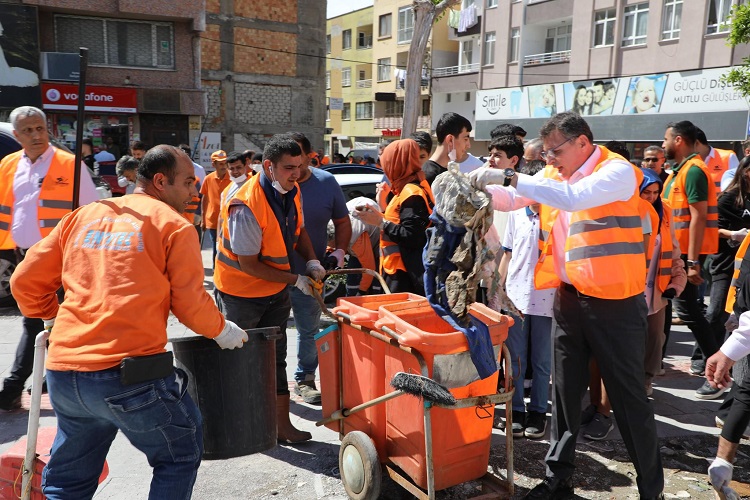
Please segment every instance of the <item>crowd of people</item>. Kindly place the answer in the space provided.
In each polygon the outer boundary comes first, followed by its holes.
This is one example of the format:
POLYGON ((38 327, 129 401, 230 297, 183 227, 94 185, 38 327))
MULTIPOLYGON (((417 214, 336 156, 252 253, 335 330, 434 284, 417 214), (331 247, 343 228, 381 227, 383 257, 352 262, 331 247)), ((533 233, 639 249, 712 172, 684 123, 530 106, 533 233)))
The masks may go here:
MULTIPOLYGON (((605 440, 616 422, 637 472, 640 498, 663 498, 664 480, 653 408, 649 401, 664 358, 673 309, 697 339, 691 371, 706 378, 694 395, 701 399, 720 399, 732 385, 731 365, 750 354, 750 296, 748 292, 750 205, 750 156, 738 161, 733 152, 712 148, 701 130, 687 120, 666 124, 663 143, 645 148, 640 167, 630 162, 628 149, 616 141, 598 146, 585 119, 573 112, 553 114, 534 138, 525 142, 526 131, 507 123, 493 129, 486 164, 469 153, 472 122, 456 113, 445 113, 436 125, 434 151, 431 134, 421 132, 386 145, 375 162, 384 172, 375 200, 364 197, 347 201, 334 176, 316 166, 328 159, 315 151, 302 133, 277 134, 268 140, 262 152, 212 152, 210 175, 190 159, 190 147, 134 145, 117 167, 129 194, 97 203, 87 168, 81 169, 80 209, 73 211, 71 182, 74 157, 50 146, 43 111, 23 106, 10 114, 15 134, 24 149, 0 162, 0 247, 15 250, 19 263, 10 284, 24 319, 16 360, 0 394, 0 410, 16 409, 32 364, 34 335, 42 329, 51 330, 46 379, 59 427, 42 483, 46 498, 90 498, 96 489, 98 474, 118 428, 146 456, 154 470, 151 498, 190 498, 202 452, 201 414, 187 392, 187 374, 164 360, 168 314, 225 349, 241 348, 251 327, 278 327, 282 335, 276 342, 276 417, 279 441, 297 443, 312 439, 290 421, 290 388, 286 370, 288 318, 293 314, 298 335, 293 390, 308 404, 319 405, 322 399, 314 380, 318 363, 315 341, 322 311, 317 299, 328 270, 347 266, 379 269, 391 291, 425 294, 423 252, 436 200, 431 187, 436 178, 453 167, 467 175, 474 188, 491 193, 495 219, 487 241, 498 241, 496 266, 478 299, 495 305, 489 283, 496 279, 510 298, 515 322, 507 335, 515 387, 511 425, 495 422, 516 437, 541 438, 548 432, 547 416, 551 385, 551 423, 546 478, 525 496, 534 500, 572 496, 576 437, 605 440), (206 235, 213 250, 214 297, 205 292, 201 248, 206 235), (711 281, 709 308, 702 307, 706 281, 711 281), (121 367, 122 358, 134 358, 136 363, 121 367), (582 402, 588 387, 590 405, 582 402)), ((736 365, 733 389, 716 419, 723 427, 716 459, 707 472, 717 492, 728 485, 739 440, 750 422, 750 377, 736 365)), ((377 293, 371 277, 346 287, 349 294, 377 293)))

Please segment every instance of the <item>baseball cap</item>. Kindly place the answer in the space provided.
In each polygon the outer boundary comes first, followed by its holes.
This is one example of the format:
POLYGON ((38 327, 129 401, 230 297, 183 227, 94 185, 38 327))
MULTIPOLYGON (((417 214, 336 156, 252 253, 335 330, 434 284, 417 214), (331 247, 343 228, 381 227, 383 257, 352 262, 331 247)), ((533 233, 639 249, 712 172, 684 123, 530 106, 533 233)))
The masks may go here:
POLYGON ((221 150, 220 150, 213 152, 211 155, 211 160, 214 161, 224 161, 227 159, 227 155, 225 151, 221 150))

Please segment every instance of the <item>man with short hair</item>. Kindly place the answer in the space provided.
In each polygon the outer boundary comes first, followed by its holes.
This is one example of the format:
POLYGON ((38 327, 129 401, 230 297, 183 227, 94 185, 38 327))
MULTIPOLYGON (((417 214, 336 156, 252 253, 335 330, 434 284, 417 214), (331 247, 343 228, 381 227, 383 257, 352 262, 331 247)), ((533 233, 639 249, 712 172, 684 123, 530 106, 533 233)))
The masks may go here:
POLYGON ((495 139, 501 136, 507 135, 515 137, 523 142, 524 138, 526 137, 527 133, 523 128, 517 125, 507 123, 503 123, 496 126, 490 133, 491 139, 495 139))
MULTIPOLYGON (((19 151, 8 155, 0 161, 0 250, 13 250, 19 263, 23 260, 27 250, 51 232, 63 216, 72 210, 73 202, 74 155, 53 147, 49 142, 46 117, 42 110, 29 106, 23 106, 12 110, 9 120, 13 127, 13 135, 23 148, 19 151)), ((10 410, 20 408, 20 401, 25 382, 32 373, 33 363, 34 339, 43 328, 41 319, 24 316, 22 322, 23 328, 13 364, 0 392, 0 410, 10 410)), ((81 164, 79 204, 83 205, 96 201, 99 197, 86 164, 81 164)))
MULTIPOLYGON (((680 296, 673 299, 674 309, 693 334, 705 357, 711 356, 720 348, 699 304, 699 285, 703 282, 701 271, 707 255, 715 254, 718 250, 718 216, 716 191, 709 172, 700 157, 695 152, 697 129, 690 121, 668 123, 662 147, 667 158, 676 162, 666 182, 662 196, 673 209, 675 233, 686 265, 688 282, 680 296)), ((694 395, 700 399, 716 399, 724 393, 727 388, 713 388, 706 380, 694 395)), ((697 375, 703 375, 703 360, 692 360, 691 371, 697 375)))
POLYGON ((716 189, 717 195, 722 191, 721 182, 724 174, 729 171, 736 171, 739 161, 734 151, 714 148, 709 144, 706 135, 700 128, 696 127, 696 135, 695 152, 701 156, 709 172, 716 189))
POLYGON ((647 306, 644 297, 646 273, 643 228, 641 224, 639 186, 643 173, 620 156, 594 144, 592 131, 584 119, 574 112, 564 112, 551 117, 540 130, 547 167, 534 177, 510 171, 483 168, 470 174, 471 182, 480 189, 487 187, 495 209, 509 211, 539 202, 540 257, 536 265, 534 280, 537 289, 557 288, 553 308, 556 325, 553 332, 553 398, 550 446, 546 459, 546 478, 525 496, 529 499, 553 499, 572 498, 576 440, 580 428, 581 398, 588 383, 588 364, 591 357, 599 361, 602 377, 609 391, 619 428, 637 473, 637 485, 641 499, 662 498, 664 479, 653 410, 645 394, 644 363, 647 306), (485 186, 489 183, 507 186, 485 186), (604 221, 596 226, 591 221, 604 221))
MULTIPOLYGON (((231 182, 224 190, 221 195, 220 208, 220 213, 223 208, 247 180, 249 168, 245 162, 244 153, 232 152, 227 157, 227 169, 231 182)), ((221 228, 221 222, 217 225, 221 228)))
POLYGON ((201 222, 201 229, 208 234, 211 241, 213 253, 212 263, 214 267, 217 254, 217 238, 218 220, 220 212, 220 208, 221 194, 231 182, 229 175, 227 175, 227 154, 222 150, 217 150, 211 154, 211 159, 212 165, 215 171, 207 175, 200 189, 201 199, 201 212, 203 216, 201 222))
POLYGON ((44 327, 51 330, 46 365, 50 399, 59 426, 42 479, 43 492, 48 499, 93 498, 108 450, 119 431, 146 456, 153 471, 149 498, 190 498, 203 450, 201 413, 187 392, 188 378, 184 370, 173 368, 171 354, 166 356, 167 322, 170 311, 191 330, 215 340, 223 349, 241 347, 248 334, 222 316, 204 288, 200 251, 192 228, 180 214, 195 193, 193 168, 188 157, 174 146, 154 146, 139 163, 138 185, 134 194, 90 204, 63 217, 59 225, 29 252, 11 279, 14 295, 23 314, 44 320, 44 327), (60 285, 65 289, 65 300, 58 306, 56 292, 60 285), (134 364, 120 367, 126 357, 134 364))
POLYGON ((604 85, 604 81, 598 80, 593 84, 592 89, 593 94, 592 115, 598 115, 609 108, 605 108, 606 102, 604 99, 605 92, 604 85))
POLYGON ((145 143, 139 141, 135 141, 131 147, 131 156, 139 160, 143 158, 147 152, 148 148, 145 143))
POLYGON ((647 147, 644 151, 644 156, 641 163, 643 168, 648 168, 654 171, 664 183, 667 179, 669 175, 665 168, 666 157, 664 151, 661 147, 654 145, 647 147))
POLYGON ((449 161, 457 162, 465 156, 471 146, 469 135, 472 129, 471 121, 456 113, 448 112, 441 117, 436 126, 437 147, 431 158, 421 167, 430 186, 438 175, 446 171, 449 161))
POLYGON ((277 134, 267 142, 263 155, 263 170, 243 185, 223 209, 221 215, 222 224, 214 277, 218 305, 223 313, 242 328, 279 327, 282 336, 276 341, 276 413, 279 442, 301 442, 311 439, 311 434, 294 427, 289 418, 290 397, 286 369, 287 339, 286 328, 291 308, 290 285, 311 297, 318 286, 313 280, 321 280, 325 275, 325 270, 316 258, 305 227, 300 190, 296 182, 299 177, 302 152, 298 144, 288 134, 277 134), (295 250, 307 261, 301 274, 293 273, 290 263, 295 250))
MULTIPOLYGON (((331 268, 343 268, 345 255, 351 239, 352 229, 345 197, 338 183, 333 175, 318 168, 311 168, 309 163, 310 157, 313 153, 309 139, 303 133, 295 132, 290 135, 301 148, 302 154, 299 177, 297 181, 302 197, 302 206, 306 232, 313 248, 314 258, 321 262, 326 261, 327 234, 328 221, 332 221, 335 229, 334 250, 330 255, 326 267, 331 268)), ((294 374, 295 382, 295 393, 301 396, 306 403, 320 405, 321 396, 315 385, 315 375, 318 365, 317 350, 314 337, 319 333, 321 307, 315 298, 296 288, 291 288, 291 304, 298 335, 297 350, 297 366, 294 374)), ((294 254, 292 258, 292 272, 301 273, 305 268, 306 264, 301 255, 294 254)))
POLYGON ((527 163, 537 160, 542 160, 541 154, 543 149, 543 141, 539 138, 534 138, 527 142, 524 149, 523 160, 527 163))

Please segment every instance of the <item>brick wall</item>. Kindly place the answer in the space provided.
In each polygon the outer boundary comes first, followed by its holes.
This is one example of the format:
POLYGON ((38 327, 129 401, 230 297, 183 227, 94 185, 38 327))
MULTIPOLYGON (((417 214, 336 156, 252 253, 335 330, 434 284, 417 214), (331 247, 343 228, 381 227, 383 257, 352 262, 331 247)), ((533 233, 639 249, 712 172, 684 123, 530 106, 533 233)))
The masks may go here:
POLYGON ((287 126, 291 125, 291 87, 279 85, 262 85, 242 83, 235 83, 235 116, 238 121, 250 124, 267 124, 287 126))
POLYGON ((222 121, 224 118, 224 105, 220 82, 212 81, 203 81, 203 88, 207 95, 207 108, 206 120, 210 123, 216 123, 222 121))
POLYGON ((201 64, 203 69, 217 70, 221 68, 221 56, 220 27, 217 25, 207 25, 206 30, 202 35, 200 42, 201 52, 201 64))
POLYGON ((234 72, 272 75, 296 76, 296 64, 297 38, 295 34, 242 28, 236 27, 234 31, 234 42, 239 45, 234 46, 234 72), (273 50, 263 50, 264 47, 273 50))
MULTIPOLYGON (((261 20, 274 21, 285 23, 297 23, 297 1, 291 0, 278 1, 260 0, 234 0, 235 15, 244 17, 253 18, 261 20)), ((207 6, 207 10, 211 11, 207 6)))

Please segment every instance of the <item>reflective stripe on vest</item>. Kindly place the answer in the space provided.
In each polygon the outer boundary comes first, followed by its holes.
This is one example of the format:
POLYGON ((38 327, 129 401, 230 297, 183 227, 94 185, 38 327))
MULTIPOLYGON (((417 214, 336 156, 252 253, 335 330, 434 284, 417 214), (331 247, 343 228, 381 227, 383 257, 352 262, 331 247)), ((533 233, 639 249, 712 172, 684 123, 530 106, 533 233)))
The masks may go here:
POLYGON ((688 170, 693 167, 700 168, 706 176, 708 189, 706 224, 702 245, 700 251, 700 255, 717 253, 718 249, 718 222, 717 191, 707 167, 696 154, 687 159, 676 175, 673 171, 668 177, 665 186, 674 179, 668 198, 663 198, 672 207, 673 223, 676 237, 679 242, 681 251, 687 253, 689 246, 689 232, 691 218, 685 185, 688 170))
MULTIPOLYGON (((420 196, 424 201, 429 214, 432 214, 433 197, 428 184, 424 182, 418 185, 412 183, 406 184, 399 194, 392 199, 385 210, 384 219, 396 224, 400 224, 400 212, 402 203, 411 196, 420 196)), ((386 274, 393 275, 399 270, 403 271, 407 271, 406 267, 401 256, 400 248, 397 243, 393 242, 384 231, 381 231, 380 249, 381 257, 381 268, 386 274)))
MULTIPOLYGON (((254 298, 270 296, 283 290, 287 284, 267 281, 243 272, 239 264, 239 257, 232 252, 228 220, 230 203, 222 207, 219 219, 220 225, 217 237, 218 245, 214 281, 216 288, 225 293, 239 297, 254 298)), ((280 225, 268 201, 260 183, 260 174, 251 178, 234 194, 233 203, 242 202, 251 210, 262 231, 261 247, 258 256, 259 260, 269 266, 284 271, 290 271, 289 259, 280 225)), ((302 220, 301 197, 299 189, 294 199, 298 217, 294 235, 295 245, 300 233, 302 220)))
MULTIPOLYGON (((569 233, 564 246, 564 268, 572 284, 580 293, 603 299, 620 299, 634 296, 644 292, 646 274, 643 230, 641 221, 639 188, 643 175, 638 168, 632 167, 635 179, 634 194, 626 201, 618 201, 592 208, 570 213, 569 233)), ((537 289, 551 288, 559 285, 561 281, 555 269, 553 250, 554 244, 553 227, 561 211, 543 204, 540 209, 540 257, 535 269, 535 285, 537 289)), ((608 163, 613 160, 627 161, 603 147, 598 147, 601 156, 593 172, 606 168, 608 163)), ((562 182, 556 168, 548 165, 544 172, 544 177, 562 182)))
POLYGON ((706 166, 710 175, 710 180, 714 183, 717 195, 721 192, 721 187, 720 189, 722 175, 728 170, 731 157, 734 153, 733 151, 713 148, 714 154, 706 164, 706 166))

